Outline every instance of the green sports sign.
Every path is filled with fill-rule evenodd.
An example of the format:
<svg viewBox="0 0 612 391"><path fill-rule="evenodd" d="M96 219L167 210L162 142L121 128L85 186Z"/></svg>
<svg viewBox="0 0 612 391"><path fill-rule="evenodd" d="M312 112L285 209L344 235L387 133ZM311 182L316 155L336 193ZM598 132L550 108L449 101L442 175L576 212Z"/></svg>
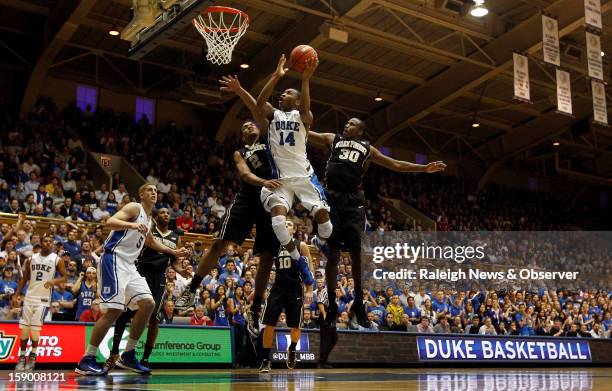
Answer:
<svg viewBox="0 0 612 391"><path fill-rule="evenodd" d="M152 363L199 363L232 364L232 337L231 330L227 328L177 327L161 327L154 348L149 360ZM114 332L112 327L108 332L100 345L97 356L98 361L105 361L110 354ZM120 353L124 350L129 334L129 327L127 327L123 334L119 347ZM137 346L137 356L142 357L146 335L146 330ZM93 326L87 326L86 331L87 342L89 339Z"/></svg>

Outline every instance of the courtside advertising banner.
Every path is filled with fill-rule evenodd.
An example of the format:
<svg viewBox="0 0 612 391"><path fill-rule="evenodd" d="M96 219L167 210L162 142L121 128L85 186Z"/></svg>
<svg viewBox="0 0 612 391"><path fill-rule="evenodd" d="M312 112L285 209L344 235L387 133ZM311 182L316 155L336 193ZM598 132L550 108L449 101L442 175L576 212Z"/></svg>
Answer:
<svg viewBox="0 0 612 391"><path fill-rule="evenodd" d="M291 336L289 332L277 330L275 334L275 348L272 353L272 362L285 362L287 355L287 351L291 342ZM314 362L317 358L313 349L311 350L309 335L308 333L302 333L296 347L296 358L298 362Z"/></svg>
<svg viewBox="0 0 612 391"><path fill-rule="evenodd" d="M48 324L43 325L41 332L37 349L37 363L77 363L83 355L86 345L85 330L85 326L80 324L71 325L59 324ZM19 350L20 339L20 331L18 323L0 323L0 364L17 363ZM31 341L30 341L25 355L29 355L31 351Z"/></svg>
<svg viewBox="0 0 612 391"><path fill-rule="evenodd" d="M149 361L153 363L199 363L232 364L232 335L229 328L206 328L190 326L184 327L160 327L157 339ZM105 361L110 354L114 332L114 326L108 332L100 345L97 356L98 361ZM127 342L129 334L129 326L124 332L118 350L123 351ZM143 336L136 347L137 356L141 357L144 349L145 338ZM92 330L94 326L87 326L87 341Z"/></svg>
<svg viewBox="0 0 612 391"><path fill-rule="evenodd" d="M150 358L151 363L191 363L232 364L232 336L230 328L174 327L167 327L161 326L155 347ZM92 330L94 326L79 323L71 324L58 324L48 323L43 326L37 351L39 363L77 363L83 355ZM16 363L18 359L19 341L20 330L17 323L0 323L0 364ZM110 328L99 348L97 357L98 361L105 361L110 353L114 328ZM129 331L129 326L124 333L119 347L120 351L124 349L128 339ZM137 347L137 353L140 358L143 352L145 339L143 336ZM30 353L29 346L26 355Z"/></svg>
<svg viewBox="0 0 612 391"><path fill-rule="evenodd" d="M581 362L586 363L591 362L591 354L588 340L582 339L545 339L527 338L523 339L497 338L478 338L467 335L465 336L421 336L417 337L418 352L420 361L472 361L479 362L502 361L512 362L519 361L540 362L544 361L565 362Z"/></svg>

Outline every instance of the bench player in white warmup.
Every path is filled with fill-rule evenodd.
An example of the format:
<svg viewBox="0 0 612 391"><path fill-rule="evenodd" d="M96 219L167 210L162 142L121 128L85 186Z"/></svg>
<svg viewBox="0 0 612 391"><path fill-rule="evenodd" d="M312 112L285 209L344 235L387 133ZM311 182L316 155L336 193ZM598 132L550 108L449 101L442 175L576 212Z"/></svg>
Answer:
<svg viewBox="0 0 612 391"><path fill-rule="evenodd" d="M106 226L112 230L104 245L104 252L100 260L98 285L101 303L100 308L108 310L95 324L86 352L75 370L78 374L89 375L104 375L108 372L98 364L95 356L99 345L112 325L127 308L136 311L131 323L129 337L125 350L115 365L142 374L149 374L151 370L136 359L135 348L156 305L145 278L138 273L135 263L143 248L147 246L158 252L163 252L176 257L187 256L188 250L184 248L178 250L172 249L155 240L151 232L151 216L153 207L157 200L157 190L153 184L145 184L139 188L140 203L130 202L108 220Z"/></svg>
<svg viewBox="0 0 612 391"><path fill-rule="evenodd" d="M298 260L300 255L286 227L286 215L293 206L294 195L314 218L318 225L318 237L313 238L313 243L320 247L331 235L333 229L323 188L319 182L307 157L306 146L309 128L313 121L313 115L310 109L310 97L309 82L318 64L317 58L308 60L302 76L302 90L286 89L280 96L278 109L274 108L268 101L277 83L286 74L285 56L282 55L274 72L262 90L257 100L258 107L269 120L268 140L274 177L281 181L282 186L273 190L261 188L261 200L265 209L271 213L273 229L280 243L290 254L292 259Z"/></svg>
<svg viewBox="0 0 612 391"><path fill-rule="evenodd" d="M21 294L23 288L28 282L28 288L26 293L19 326L21 330L19 360L15 370L30 370L34 369L37 356L36 352L41 329L47 310L50 305L53 286L66 281L66 270L63 260L51 251L53 246L53 236L46 235L42 237L40 253L33 254L31 258L25 262L23 275L19 282L16 294ZM31 336L32 348L26 365L26 355L27 343ZM57 271L60 275L55 278Z"/></svg>

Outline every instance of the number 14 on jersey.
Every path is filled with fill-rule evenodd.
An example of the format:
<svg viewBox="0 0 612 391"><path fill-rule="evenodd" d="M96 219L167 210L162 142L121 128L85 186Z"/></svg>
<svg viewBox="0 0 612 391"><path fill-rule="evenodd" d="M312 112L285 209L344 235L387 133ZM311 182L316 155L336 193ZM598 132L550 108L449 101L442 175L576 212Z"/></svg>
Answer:
<svg viewBox="0 0 612 391"><path fill-rule="evenodd" d="M279 145L283 145L287 144L291 146L295 146L295 142L294 133L292 132L288 133L285 138L284 132L279 132Z"/></svg>

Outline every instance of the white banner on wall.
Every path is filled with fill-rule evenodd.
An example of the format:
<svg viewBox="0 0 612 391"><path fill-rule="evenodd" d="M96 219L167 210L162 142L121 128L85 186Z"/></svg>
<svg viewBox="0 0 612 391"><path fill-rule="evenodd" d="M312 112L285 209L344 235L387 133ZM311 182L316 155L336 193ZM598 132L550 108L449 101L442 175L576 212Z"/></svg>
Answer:
<svg viewBox="0 0 612 391"><path fill-rule="evenodd" d="M560 66L560 51L559 42L558 23L556 19L542 14L542 38L543 58L545 62L553 65Z"/></svg>
<svg viewBox="0 0 612 391"><path fill-rule="evenodd" d="M514 99L530 102L530 84L529 77L528 58L525 56L517 53L513 53L514 69Z"/></svg>
<svg viewBox="0 0 612 391"><path fill-rule="evenodd" d="M557 68L556 72L557 92L557 109L559 112L571 115L573 114L572 107L571 84L570 73Z"/></svg>
<svg viewBox="0 0 612 391"><path fill-rule="evenodd" d="M587 54L588 68L588 73L589 77L603 81L603 68L601 52L601 43L600 36L586 31Z"/></svg>
<svg viewBox="0 0 612 391"><path fill-rule="evenodd" d="M584 0L585 10L585 23L588 25L601 30L602 28L601 4L600 0Z"/></svg>
<svg viewBox="0 0 612 391"><path fill-rule="evenodd" d="M605 88L604 84L596 80L591 80L592 94L593 104L594 122L603 125L608 125L606 98Z"/></svg>

